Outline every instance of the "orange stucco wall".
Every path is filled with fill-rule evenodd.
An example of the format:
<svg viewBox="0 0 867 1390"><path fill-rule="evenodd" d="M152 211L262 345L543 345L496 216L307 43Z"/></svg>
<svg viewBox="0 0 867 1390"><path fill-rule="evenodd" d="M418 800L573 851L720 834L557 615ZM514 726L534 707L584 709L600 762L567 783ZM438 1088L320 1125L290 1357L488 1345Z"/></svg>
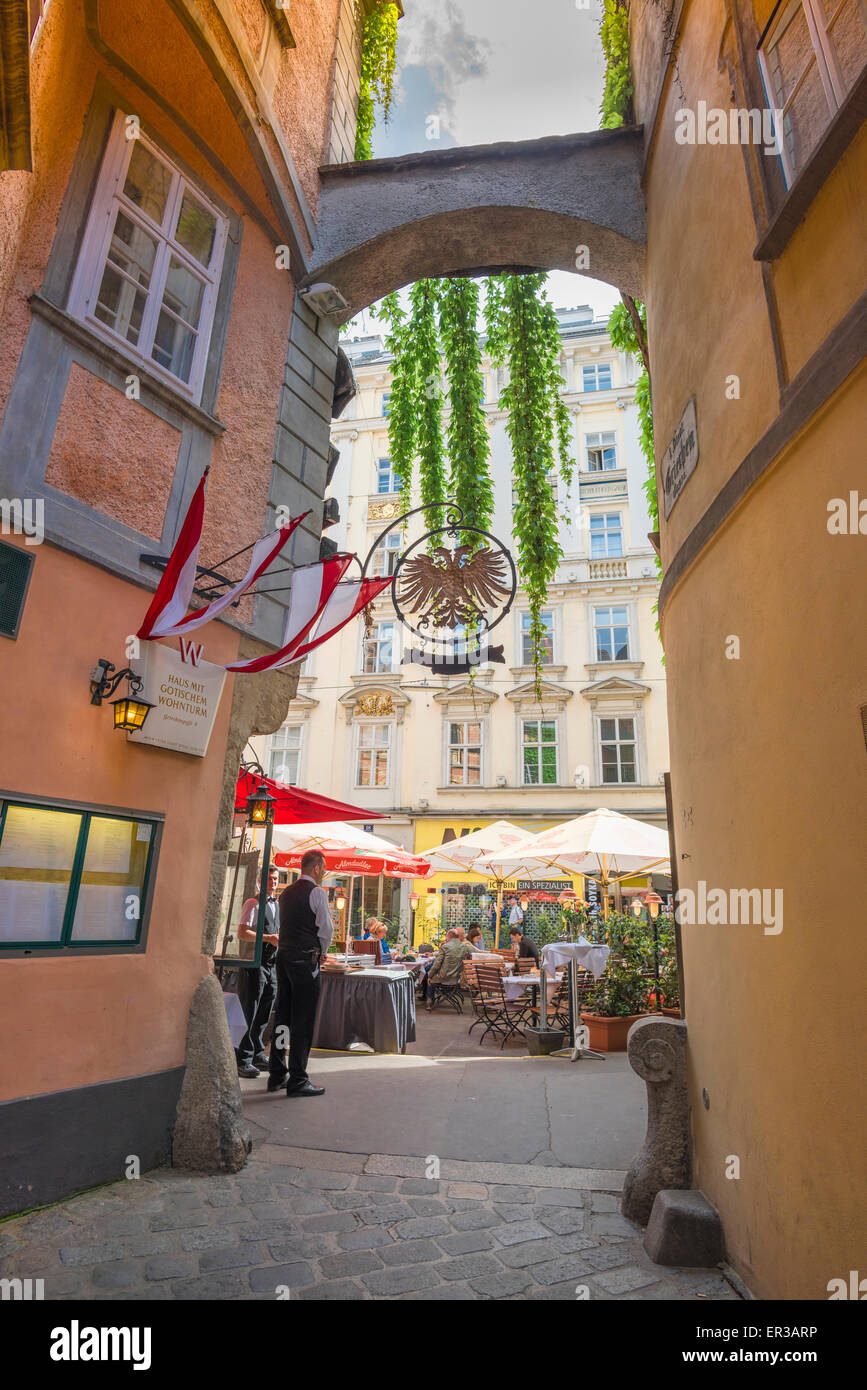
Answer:
<svg viewBox="0 0 867 1390"><path fill-rule="evenodd" d="M227 679L207 756L202 759L133 744L113 729L110 706L90 706L88 675L100 655L122 663L124 637L138 628L149 600L148 593L46 544L38 548L21 630L14 646L4 640L0 708L1 787L10 791L166 815L146 953L139 955L38 958L3 960L3 1008L0 1012L0 1100L78 1086L182 1065L188 1007L197 982L210 966L201 953L202 923L220 792L233 677ZM216 622L202 630L205 659L225 663L237 654L238 634ZM40 1032L49 1036L49 1046L35 1045Z"/></svg>

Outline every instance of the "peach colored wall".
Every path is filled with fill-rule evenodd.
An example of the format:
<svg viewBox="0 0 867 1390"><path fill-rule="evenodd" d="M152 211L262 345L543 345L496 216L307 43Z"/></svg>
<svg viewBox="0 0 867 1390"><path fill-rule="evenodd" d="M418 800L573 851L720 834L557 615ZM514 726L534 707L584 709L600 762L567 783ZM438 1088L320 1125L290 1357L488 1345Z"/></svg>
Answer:
<svg viewBox="0 0 867 1390"><path fill-rule="evenodd" d="M73 362L70 369L46 470L46 481L52 486L159 541L182 436L181 432L110 384Z"/></svg>
<svg viewBox="0 0 867 1390"><path fill-rule="evenodd" d="M87 675L100 655L122 664L124 636L138 628L148 602L148 593L45 543L36 550L33 574L20 632L14 646L4 643L3 697L0 701L0 746L4 750L0 784L7 790L166 814L146 953L138 956L29 958L2 961L4 1006L0 1014L0 1053L6 1060L0 1081L0 1100L58 1090L57 1050L63 1051L62 1085L68 1088L180 1066L183 1062L188 1006L197 982L210 966L199 950L222 778L233 678L228 676L207 756L203 759L131 744L113 729L110 706L90 706ZM225 663L237 654L238 634L216 622L201 631L205 659ZM36 1044L40 1029L52 1040L48 1048Z"/></svg>
<svg viewBox="0 0 867 1390"><path fill-rule="evenodd" d="M319 191L318 168L324 160L330 120L330 101L332 70L337 34L339 0L318 0L316 5L292 6L289 18L296 45L284 63L274 95L274 105L288 138L302 187L315 213Z"/></svg>

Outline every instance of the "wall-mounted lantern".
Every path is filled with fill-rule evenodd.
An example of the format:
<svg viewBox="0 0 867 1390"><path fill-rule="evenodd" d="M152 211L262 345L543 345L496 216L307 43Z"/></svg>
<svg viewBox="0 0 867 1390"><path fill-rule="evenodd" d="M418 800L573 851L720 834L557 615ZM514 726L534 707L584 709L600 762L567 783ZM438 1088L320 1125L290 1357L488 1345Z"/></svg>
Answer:
<svg viewBox="0 0 867 1390"><path fill-rule="evenodd" d="M90 676L91 704L99 706L116 691L124 677L128 683L128 694L111 702L114 713L114 729L132 733L142 728L152 704L140 698L143 682L142 677L129 668L117 672L113 663L101 657Z"/></svg>

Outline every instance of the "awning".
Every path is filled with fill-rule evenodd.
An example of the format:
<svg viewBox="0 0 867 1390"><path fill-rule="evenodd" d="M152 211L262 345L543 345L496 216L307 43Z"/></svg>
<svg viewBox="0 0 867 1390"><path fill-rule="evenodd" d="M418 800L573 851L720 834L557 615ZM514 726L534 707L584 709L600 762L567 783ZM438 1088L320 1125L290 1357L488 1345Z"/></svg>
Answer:
<svg viewBox="0 0 867 1390"><path fill-rule="evenodd" d="M274 825L305 825L310 823L343 821L348 819L364 821L387 818L381 813L354 806L293 786L281 783L268 777L263 778L249 773L241 773L236 784L235 813L245 813L247 800L264 782L270 795L275 798Z"/></svg>

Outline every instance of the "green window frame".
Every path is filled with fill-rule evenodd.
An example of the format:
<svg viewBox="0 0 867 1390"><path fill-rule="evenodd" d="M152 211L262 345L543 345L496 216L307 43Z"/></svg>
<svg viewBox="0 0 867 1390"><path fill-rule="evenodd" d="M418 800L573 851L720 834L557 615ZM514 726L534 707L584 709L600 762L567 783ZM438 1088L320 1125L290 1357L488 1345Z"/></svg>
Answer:
<svg viewBox="0 0 867 1390"><path fill-rule="evenodd" d="M11 796L0 798L0 955L68 952L129 953L143 950L163 818L124 810L82 807L71 803L31 801ZM45 888L45 923L50 913L51 889L54 893L59 930L47 938L19 936L9 940L5 934L15 909L15 886L20 890L28 885ZM121 920L136 924L129 936L83 934L88 919L79 920L79 906L84 910L89 891L100 888L115 889L115 910L124 912ZM48 840L27 840L27 827L14 825L18 812L69 817L66 851L55 865L48 862L58 851ZM31 864L10 864L5 861L17 833ZM130 826L128 866L121 869L116 856L124 853L123 835L118 836L117 826ZM37 895L24 893L22 903L32 902ZM4 894L4 885L13 885L12 893Z"/></svg>

